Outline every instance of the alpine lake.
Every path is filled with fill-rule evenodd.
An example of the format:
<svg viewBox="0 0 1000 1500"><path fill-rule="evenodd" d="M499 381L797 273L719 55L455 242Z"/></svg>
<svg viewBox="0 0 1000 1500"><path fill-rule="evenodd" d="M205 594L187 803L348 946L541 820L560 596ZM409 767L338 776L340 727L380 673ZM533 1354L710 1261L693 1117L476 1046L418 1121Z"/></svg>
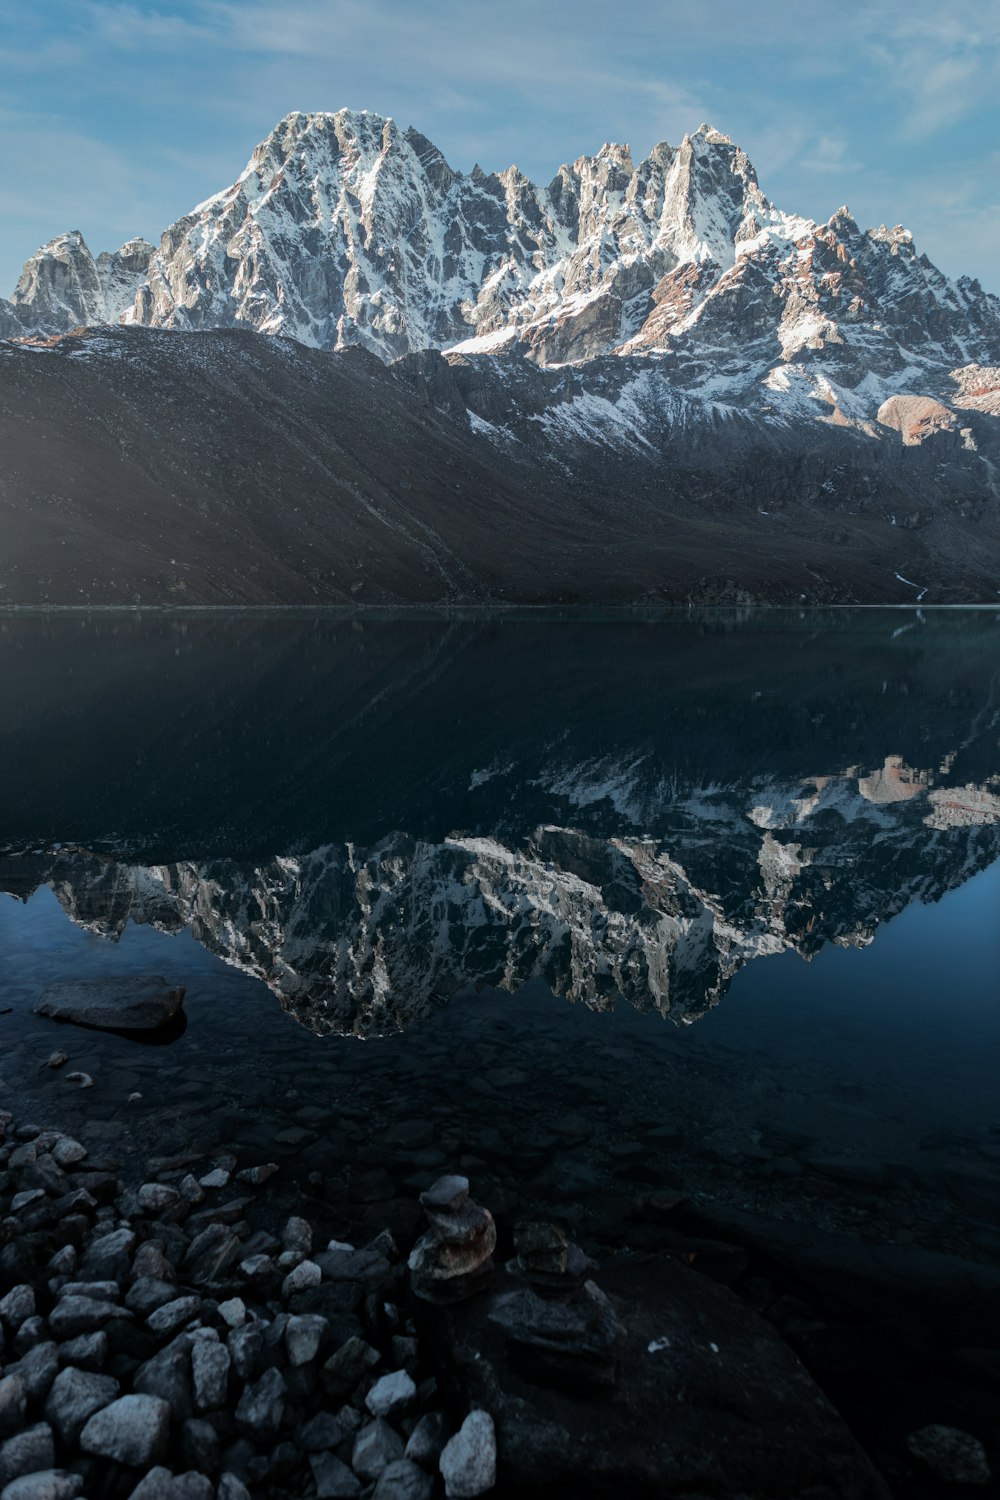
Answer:
<svg viewBox="0 0 1000 1500"><path fill-rule="evenodd" d="M386 1227L406 1246L420 1231L419 1193L445 1172L462 1173L497 1220L501 1257L519 1220L557 1221L595 1262L682 1263L727 1287L786 1339L899 1497L1000 1493L995 1482L955 1486L913 1460L906 1434L935 1422L977 1435L996 1460L1000 1386L1000 615L994 609L824 611L700 611L658 615L9 612L0 616L0 1109L74 1136L140 1183L152 1158L233 1156L243 1165L278 1163L269 1213L303 1213L336 1239L360 1245ZM180 1018L150 1039L54 1021L33 1012L42 990L57 983L153 975L186 989Z"/></svg>

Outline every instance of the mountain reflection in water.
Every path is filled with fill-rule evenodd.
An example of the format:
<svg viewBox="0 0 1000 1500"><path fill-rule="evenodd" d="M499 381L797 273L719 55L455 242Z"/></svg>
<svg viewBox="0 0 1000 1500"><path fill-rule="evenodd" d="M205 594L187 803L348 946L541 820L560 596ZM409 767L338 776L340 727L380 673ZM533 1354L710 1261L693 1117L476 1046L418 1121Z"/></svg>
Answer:
<svg viewBox="0 0 1000 1500"><path fill-rule="evenodd" d="M914 902L933 902L1000 857L1000 625L986 612L916 616L869 612L670 621L527 621L10 617L2 623L7 797L0 888L22 897L49 883L72 921L114 940L131 920L174 933L187 927L209 951L260 979L312 1031L374 1033L403 1028L463 988L514 988L539 977L556 993L601 1009L618 999L689 1022L716 1003L750 959L791 949L808 958L829 943L863 947L881 924Z"/></svg>

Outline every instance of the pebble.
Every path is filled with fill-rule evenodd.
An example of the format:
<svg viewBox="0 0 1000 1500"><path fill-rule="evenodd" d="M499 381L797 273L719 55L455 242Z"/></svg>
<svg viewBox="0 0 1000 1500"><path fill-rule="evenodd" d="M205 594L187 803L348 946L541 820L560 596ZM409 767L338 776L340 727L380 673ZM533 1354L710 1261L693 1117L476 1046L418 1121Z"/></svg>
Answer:
<svg viewBox="0 0 1000 1500"><path fill-rule="evenodd" d="M233 1297L219 1304L218 1311L224 1322L232 1329L240 1328L247 1322L247 1310L243 1298Z"/></svg>
<svg viewBox="0 0 1000 1500"><path fill-rule="evenodd" d="M75 1444L90 1417L116 1399L119 1394L119 1383L113 1378L83 1371L74 1367L66 1367L55 1379L45 1407L45 1414L63 1446Z"/></svg>
<svg viewBox="0 0 1000 1500"><path fill-rule="evenodd" d="M906 1440L909 1451L924 1463L940 1478L952 1484L984 1485L990 1482L991 1472L983 1444L971 1434L946 1425L932 1424L910 1434Z"/></svg>
<svg viewBox="0 0 1000 1500"><path fill-rule="evenodd" d="M354 1442L351 1460L351 1466L355 1473L365 1480L377 1480L390 1464L403 1457L403 1441L399 1435L384 1419L378 1418L361 1429Z"/></svg>
<svg viewBox="0 0 1000 1500"><path fill-rule="evenodd" d="M447 1442L440 1456L439 1465L449 1500L470 1500L492 1488L496 1480L496 1444L494 1424L491 1415L478 1409L467 1416L458 1432Z"/></svg>
<svg viewBox="0 0 1000 1500"><path fill-rule="evenodd" d="M416 1385L406 1370L399 1370L383 1376L375 1383L365 1398L365 1404L370 1413L376 1418L381 1417L391 1420L404 1414L412 1405L416 1397Z"/></svg>
<svg viewBox="0 0 1000 1500"><path fill-rule="evenodd" d="M131 1467L148 1467L157 1463L165 1456L168 1444L171 1410L167 1402L159 1397L142 1394L133 1394L121 1397L91 1417L82 1431L80 1442L85 1452L110 1458Z"/></svg>
<svg viewBox="0 0 1000 1500"><path fill-rule="evenodd" d="M285 1278L282 1285L282 1297L286 1300L298 1293L312 1288L319 1285L322 1280L322 1272L319 1266L314 1261L304 1260L291 1271Z"/></svg>

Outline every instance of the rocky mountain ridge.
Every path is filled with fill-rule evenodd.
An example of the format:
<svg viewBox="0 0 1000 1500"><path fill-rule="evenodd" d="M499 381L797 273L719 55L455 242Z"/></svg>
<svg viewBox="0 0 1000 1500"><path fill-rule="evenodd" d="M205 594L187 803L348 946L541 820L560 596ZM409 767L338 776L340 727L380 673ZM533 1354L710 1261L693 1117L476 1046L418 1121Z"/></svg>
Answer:
<svg viewBox="0 0 1000 1500"><path fill-rule="evenodd" d="M314 347L337 349L359 344L387 359L430 348L488 353L513 342L542 364L562 364L610 353L674 355L682 383L695 389L708 373L726 380L796 361L897 376L916 352L951 367L1000 362L1000 301L967 277L951 282L918 252L902 227L861 230L845 207L823 224L780 210L765 197L747 154L718 130L704 124L675 147L663 142L636 165L627 146L610 144L561 168L547 188L532 184L515 165L500 173L457 173L424 135L364 110L289 115L258 145L237 181L166 228L157 249L137 240L95 260L78 233L59 236L31 257L3 318L10 331L51 335L82 325L116 320L184 330L237 326L288 336Z"/></svg>

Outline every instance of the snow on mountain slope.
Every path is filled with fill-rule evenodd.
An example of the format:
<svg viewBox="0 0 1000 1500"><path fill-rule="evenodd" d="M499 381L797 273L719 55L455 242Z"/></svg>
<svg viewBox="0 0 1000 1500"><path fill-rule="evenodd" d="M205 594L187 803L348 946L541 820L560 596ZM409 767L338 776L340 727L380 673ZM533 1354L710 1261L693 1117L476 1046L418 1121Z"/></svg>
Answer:
<svg viewBox="0 0 1000 1500"><path fill-rule="evenodd" d="M561 168L547 188L534 185L519 171L457 173L425 137L372 113L343 111L288 115L257 148L238 180L166 229L157 251L137 241L95 261L77 233L59 237L29 260L9 309L0 306L0 332L59 333L79 324L118 320L184 330L237 326L286 335L311 346L334 350L359 343L388 360L431 347L471 355L515 347L542 365L560 365L615 352L660 357L661 376L703 398L787 400L770 375L792 366L808 385L820 377L850 392L871 375L880 383L858 413L822 388L816 394L841 421L870 420L887 397L910 390L939 397L950 369L1000 364L1000 302L971 280L949 281L919 253L901 228L862 231L844 208L823 225L779 211L763 194L747 155L724 135L705 124L675 147L662 143L635 166L627 146L610 144Z"/></svg>

